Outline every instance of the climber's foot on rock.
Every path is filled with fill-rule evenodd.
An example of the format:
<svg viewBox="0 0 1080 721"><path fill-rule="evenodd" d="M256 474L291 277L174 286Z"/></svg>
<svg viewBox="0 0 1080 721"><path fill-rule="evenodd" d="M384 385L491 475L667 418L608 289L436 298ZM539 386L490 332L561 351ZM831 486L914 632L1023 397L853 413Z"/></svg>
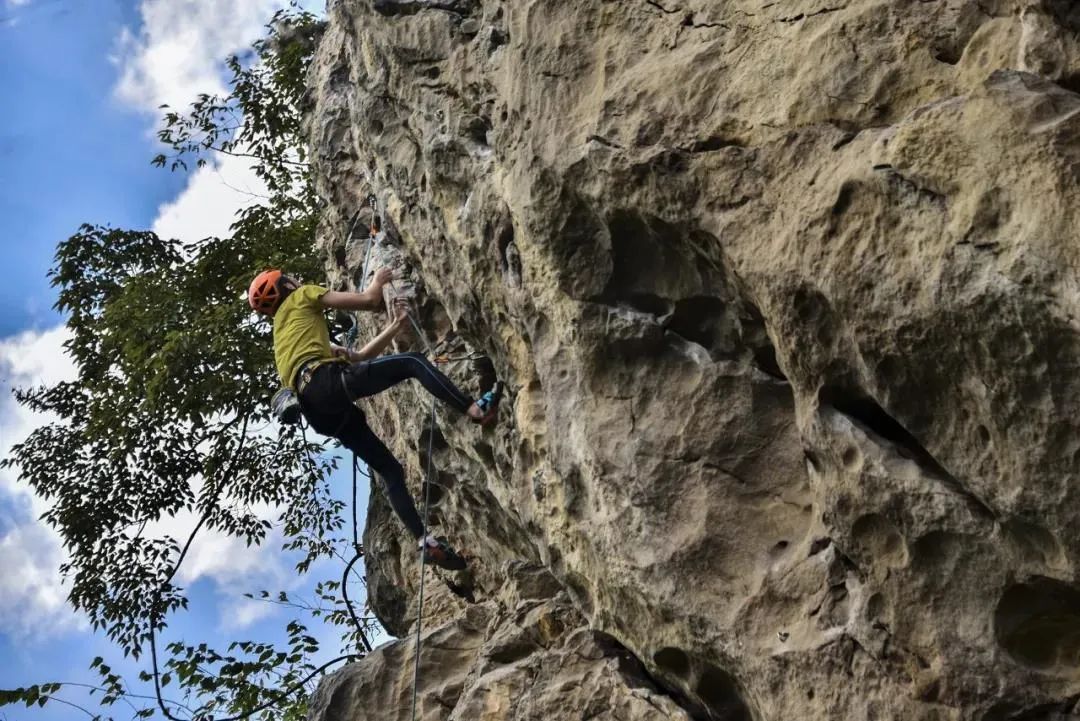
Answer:
<svg viewBox="0 0 1080 721"><path fill-rule="evenodd" d="M468 414L472 422L485 426L492 424L497 418L499 405L502 396L504 385L502 381L497 381L494 387L482 395L468 410Z"/></svg>
<svg viewBox="0 0 1080 721"><path fill-rule="evenodd" d="M429 536L419 542L423 545L425 563L431 564L447 570L455 571L464 569L467 565L466 561L448 544L444 538L436 538Z"/></svg>

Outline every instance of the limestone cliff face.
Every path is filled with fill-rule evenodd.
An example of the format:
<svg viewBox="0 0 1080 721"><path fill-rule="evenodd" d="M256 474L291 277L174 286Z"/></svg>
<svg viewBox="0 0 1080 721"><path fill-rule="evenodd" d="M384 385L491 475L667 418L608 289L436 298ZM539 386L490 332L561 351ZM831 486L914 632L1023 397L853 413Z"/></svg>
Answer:
<svg viewBox="0 0 1080 721"><path fill-rule="evenodd" d="M384 209L386 232L371 265L396 261L409 277L394 290L415 297L424 331L451 360L450 373L475 393L497 373L510 389L496 430L481 431L440 411L435 439L427 431L428 398L418 389L398 388L366 405L372 424L406 460L417 497L432 443L438 530L474 556L471 574L429 582L421 707L424 719L971 719L1062 719L1080 696L1080 324L1080 95L1080 9L1065 0L766 1L644 0L335 0L312 79L311 143L328 212L319 242L335 283L358 283L364 244L344 237L353 213L373 191ZM402 641L324 683L313 719L405 719L413 651ZM391 631L404 634L413 622L418 574L414 550L376 492L365 537L373 605ZM519 589L521 565L552 576L559 586L530 594ZM544 613L562 620L542 632Z"/></svg>

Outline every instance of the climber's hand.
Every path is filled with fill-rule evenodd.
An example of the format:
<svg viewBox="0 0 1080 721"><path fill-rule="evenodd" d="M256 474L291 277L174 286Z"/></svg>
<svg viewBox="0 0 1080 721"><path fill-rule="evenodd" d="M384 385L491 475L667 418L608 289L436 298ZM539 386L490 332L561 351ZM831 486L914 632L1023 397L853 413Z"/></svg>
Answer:
<svg viewBox="0 0 1080 721"><path fill-rule="evenodd" d="M409 302L407 298L399 297L394 300L393 309L393 314L394 318L392 324L395 328L399 330L408 324Z"/></svg>
<svg viewBox="0 0 1080 721"><path fill-rule="evenodd" d="M394 271L389 268L385 267L379 269L374 276L373 284L381 287L391 282L394 278Z"/></svg>

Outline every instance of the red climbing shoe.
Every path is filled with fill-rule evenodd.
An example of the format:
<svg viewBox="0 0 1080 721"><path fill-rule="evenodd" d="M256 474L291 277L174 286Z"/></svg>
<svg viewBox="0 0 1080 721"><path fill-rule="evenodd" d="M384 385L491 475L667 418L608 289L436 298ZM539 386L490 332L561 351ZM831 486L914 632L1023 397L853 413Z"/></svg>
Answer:
<svg viewBox="0 0 1080 721"><path fill-rule="evenodd" d="M472 418L472 421L483 426L491 425L497 418L499 405L503 393L504 385L502 381L497 381L494 387L482 395L475 403L482 415L479 417Z"/></svg>
<svg viewBox="0 0 1080 721"><path fill-rule="evenodd" d="M424 561L444 569L455 571L464 569L467 565L465 560L452 549L444 538L434 538L430 536L420 542L424 549Z"/></svg>

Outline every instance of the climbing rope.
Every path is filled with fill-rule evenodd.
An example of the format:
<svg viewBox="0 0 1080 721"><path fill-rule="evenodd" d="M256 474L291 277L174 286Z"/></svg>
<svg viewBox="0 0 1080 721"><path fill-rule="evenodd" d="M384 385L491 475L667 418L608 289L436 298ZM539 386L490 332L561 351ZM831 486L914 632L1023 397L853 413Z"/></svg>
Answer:
<svg viewBox="0 0 1080 721"><path fill-rule="evenodd" d="M349 573L364 554L359 538L358 519L358 491L357 474L361 473L370 481L370 472L359 472L358 456L353 451L352 458L352 518L354 555L345 568L341 582L342 595L347 610L362 643L367 652L371 653L372 647L356 614L348 594L348 585ZM362 285L366 278L372 245L379 231L379 221L375 196L370 194L368 201L374 212L366 241L365 253L358 285ZM359 330L359 315L355 311L352 315L352 325L346 334L346 346L350 347L355 343ZM351 243L355 229L360 216L360 209L357 209L346 235L346 244Z"/></svg>
<svg viewBox="0 0 1080 721"><path fill-rule="evenodd" d="M433 442L435 430L436 414L435 397L432 401L428 439L428 457L424 493L424 498L422 518L423 534L420 550L420 579L418 597L418 609L416 625L416 636L414 656L414 678L412 694L412 721L416 721L417 699L419 679L419 673L424 594L424 585L426 566L426 542L429 516L430 492L432 482L433 450Z"/></svg>
<svg viewBox="0 0 1080 721"><path fill-rule="evenodd" d="M373 244L381 230L381 221L378 212L376 195L372 194L368 198L368 203L372 210L372 221L366 241L365 253L361 272L356 285L361 288L366 281ZM352 317L352 325L346 334L346 346L352 346L358 337L359 329L359 312L353 312ZM356 218L353 222L346 237L346 244L350 241L360 214L359 208L356 213Z"/></svg>
<svg viewBox="0 0 1080 721"><path fill-rule="evenodd" d="M411 717L415 721L417 708L426 567L426 542L428 531L430 504L430 492L432 484L434 439L436 428L436 398L432 398L428 436L427 465L424 484L424 496L422 516L422 536L419 550L420 560L420 577L418 595ZM366 282L372 246L381 229L377 196L373 193L368 198L373 215L360 276L360 285ZM357 505L357 456L353 453L353 527L356 555L348 565L342 583L342 589L345 594L345 581L349 571L362 554L358 538ZM412 299L408 299L410 307L406 314L417 336L423 343L429 356L434 356L434 349L413 313ZM353 326L346 336L350 346L354 343L359 331L359 313L353 315ZM346 605L355 625L359 624L346 595ZM370 652L365 634L360 633L360 637ZM397 289L392 280L388 284L397 295ZM452 361L471 359L467 356ZM356 222L349 232L349 239ZM442 362L451 362L447 359Z"/></svg>

